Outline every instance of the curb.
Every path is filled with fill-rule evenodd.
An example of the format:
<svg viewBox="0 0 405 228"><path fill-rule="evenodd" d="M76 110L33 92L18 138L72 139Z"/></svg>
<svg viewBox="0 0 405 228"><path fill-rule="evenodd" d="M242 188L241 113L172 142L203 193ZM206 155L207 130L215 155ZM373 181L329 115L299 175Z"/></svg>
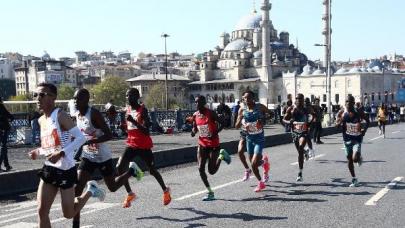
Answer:
<svg viewBox="0 0 405 228"><path fill-rule="evenodd" d="M31 192L36 191L39 183L39 178L37 175L39 169L28 170L15 172L11 172L6 174L0 174L0 197ZM196 154L197 146L193 146L189 147L186 147L174 149L157 151L153 152L155 160L155 164L157 168L166 167L185 163L194 162L197 160ZM269 147L291 143L292 139L290 133L283 133L281 134L265 136L265 147ZM236 153L239 142L239 137L238 140L229 141L221 143L221 148L225 149L231 154ZM340 133L340 129L333 127L323 128L322 136L325 136ZM145 165L141 161L137 160L137 162L142 169L145 169ZM96 173L93 178L101 179L100 175ZM377 126L376 122L370 123L370 127ZM114 163L118 162L118 158L113 158Z"/></svg>

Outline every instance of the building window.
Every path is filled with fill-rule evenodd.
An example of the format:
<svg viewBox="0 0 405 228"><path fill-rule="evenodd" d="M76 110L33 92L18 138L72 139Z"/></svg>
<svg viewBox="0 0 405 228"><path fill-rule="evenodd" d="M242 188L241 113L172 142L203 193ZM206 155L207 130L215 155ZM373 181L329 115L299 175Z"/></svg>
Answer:
<svg viewBox="0 0 405 228"><path fill-rule="evenodd" d="M374 103L375 97L374 91L371 95L371 99Z"/></svg>
<svg viewBox="0 0 405 228"><path fill-rule="evenodd" d="M326 102L327 98L326 94L323 94L323 102Z"/></svg>
<svg viewBox="0 0 405 228"><path fill-rule="evenodd" d="M315 95L311 94L311 102L314 102L315 98Z"/></svg>
<svg viewBox="0 0 405 228"><path fill-rule="evenodd" d="M337 105L339 102L339 94L335 94L335 101Z"/></svg>
<svg viewBox="0 0 405 228"><path fill-rule="evenodd" d="M336 79L334 84L336 85L334 85L336 89L337 87L338 89L338 79L337 81Z"/></svg>
<svg viewBox="0 0 405 228"><path fill-rule="evenodd" d="M277 99L278 103L281 103L281 95L278 95Z"/></svg>
<svg viewBox="0 0 405 228"><path fill-rule="evenodd" d="M347 87L351 87L351 80L349 78L347 81Z"/></svg>
<svg viewBox="0 0 405 228"><path fill-rule="evenodd" d="M378 92L378 100L381 100L381 94L382 93Z"/></svg>

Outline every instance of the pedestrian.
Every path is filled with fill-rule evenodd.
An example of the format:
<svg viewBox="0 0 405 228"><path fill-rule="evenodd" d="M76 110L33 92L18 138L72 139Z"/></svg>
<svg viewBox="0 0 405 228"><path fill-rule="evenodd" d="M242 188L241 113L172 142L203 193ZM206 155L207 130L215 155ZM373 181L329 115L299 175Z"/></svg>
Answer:
<svg viewBox="0 0 405 228"><path fill-rule="evenodd" d="M319 104L320 101L318 97L314 101L313 109L316 117L314 124L314 134L313 139L316 144L323 144L323 143L320 139L322 131L323 112L323 110L321 106Z"/></svg>
<svg viewBox="0 0 405 228"><path fill-rule="evenodd" d="M404 121L405 113L405 106L403 105L401 105L400 110L400 120L401 122Z"/></svg>
<svg viewBox="0 0 405 228"><path fill-rule="evenodd" d="M14 118L4 106L2 97L0 97L0 141L1 145L0 160L0 171L2 171L1 166L4 160L5 171L10 171L12 168L9 163L8 156L8 150L7 145L8 137L11 127L10 122L14 120Z"/></svg>
<svg viewBox="0 0 405 228"><path fill-rule="evenodd" d="M237 101L232 108L232 127L235 127L236 121L238 116L238 112L240 108L240 101Z"/></svg>
<svg viewBox="0 0 405 228"><path fill-rule="evenodd" d="M383 103L382 103L380 108L379 108L377 117L379 130L379 135L383 135L384 139L385 137L385 127L388 113L387 110L386 105Z"/></svg>
<svg viewBox="0 0 405 228"><path fill-rule="evenodd" d="M93 181L87 182L87 190L80 196L75 198L74 186L77 181L77 172L73 155L83 144L86 140L79 128L75 126L72 120L68 114L55 106L55 101L57 97L57 89L55 85L48 83L40 83L34 95L38 102L38 108L44 113L38 120L41 131L41 147L29 152L29 157L34 160L43 155L46 159L43 167L39 173L40 181L37 193L39 228L51 227L49 215L52 205L58 192L60 192L62 213L65 218L73 218L84 206L90 197L97 197L102 202L105 197L105 191L98 187L97 182Z"/></svg>

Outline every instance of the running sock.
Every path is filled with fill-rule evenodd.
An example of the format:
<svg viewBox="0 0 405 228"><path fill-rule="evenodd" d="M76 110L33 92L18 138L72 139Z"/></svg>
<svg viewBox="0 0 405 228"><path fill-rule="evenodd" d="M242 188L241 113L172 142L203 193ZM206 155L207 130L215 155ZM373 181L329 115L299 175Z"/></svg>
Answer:
<svg viewBox="0 0 405 228"><path fill-rule="evenodd" d="M74 220L73 219L73 223L72 228L80 228L80 221Z"/></svg>
<svg viewBox="0 0 405 228"><path fill-rule="evenodd" d="M213 192L211 188L212 187L207 187L208 192Z"/></svg>

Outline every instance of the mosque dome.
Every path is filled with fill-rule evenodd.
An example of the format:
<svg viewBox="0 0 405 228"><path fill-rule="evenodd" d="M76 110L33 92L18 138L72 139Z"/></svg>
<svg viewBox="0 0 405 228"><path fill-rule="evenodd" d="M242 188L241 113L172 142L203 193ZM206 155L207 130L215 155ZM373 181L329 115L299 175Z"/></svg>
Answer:
<svg viewBox="0 0 405 228"><path fill-rule="evenodd" d="M354 67L348 71L350 72L348 73L361 73L362 71L356 66Z"/></svg>
<svg viewBox="0 0 405 228"><path fill-rule="evenodd" d="M242 39L238 39L231 42L225 47L224 51L239 51L247 47L248 47L250 42L246 40Z"/></svg>
<svg viewBox="0 0 405 228"><path fill-rule="evenodd" d="M347 72L347 70L342 66L341 68L337 70L335 74L343 74Z"/></svg>
<svg viewBox="0 0 405 228"><path fill-rule="evenodd" d="M324 75L325 72L321 69L320 68L318 65L318 69L313 72L313 75Z"/></svg>
<svg viewBox="0 0 405 228"><path fill-rule="evenodd" d="M257 51L253 53L254 58L261 58L262 56L262 51L260 50Z"/></svg>
<svg viewBox="0 0 405 228"><path fill-rule="evenodd" d="M240 19L235 28L236 32L238 30L242 30L251 29L260 28L260 23L262 19L262 16L256 13L255 13L244 16Z"/></svg>
<svg viewBox="0 0 405 228"><path fill-rule="evenodd" d="M367 72L374 73L372 72L376 72L371 68L367 68Z"/></svg>
<svg viewBox="0 0 405 228"><path fill-rule="evenodd" d="M303 68L303 71L301 75L303 76L307 76L312 74L312 68L309 64L308 62L307 65L306 64Z"/></svg>

